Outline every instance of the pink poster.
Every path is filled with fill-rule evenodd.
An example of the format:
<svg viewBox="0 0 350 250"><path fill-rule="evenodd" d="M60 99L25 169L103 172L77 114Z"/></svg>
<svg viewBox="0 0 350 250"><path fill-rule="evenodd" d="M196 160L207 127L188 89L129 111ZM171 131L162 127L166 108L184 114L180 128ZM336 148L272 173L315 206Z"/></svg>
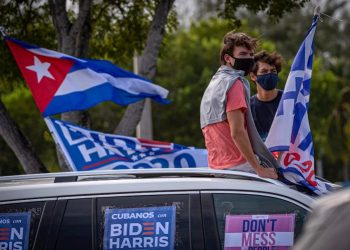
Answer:
<svg viewBox="0 0 350 250"><path fill-rule="evenodd" d="M295 214L272 214L270 215L227 215L225 223L225 235L224 250L286 250L293 246L294 240L294 230Z"/></svg>

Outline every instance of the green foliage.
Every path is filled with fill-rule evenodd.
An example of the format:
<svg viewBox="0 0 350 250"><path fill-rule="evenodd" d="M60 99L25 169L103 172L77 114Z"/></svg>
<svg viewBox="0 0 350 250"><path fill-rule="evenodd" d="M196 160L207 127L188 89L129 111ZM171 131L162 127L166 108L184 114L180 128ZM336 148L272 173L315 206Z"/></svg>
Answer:
<svg viewBox="0 0 350 250"><path fill-rule="evenodd" d="M148 32L158 1L145 1L141 0L131 1L126 0L112 1L106 0L95 5L92 9L93 29L93 33L90 45L90 56L93 58L103 58L111 61L127 69L132 70L132 62L131 57L142 52L147 38ZM171 10L166 28L168 32L172 32L177 26L176 12Z"/></svg>
<svg viewBox="0 0 350 250"><path fill-rule="evenodd" d="M39 157L50 171L58 171L58 167L56 161L56 152L52 137L47 135L50 133L47 130L45 123L36 107L31 94L27 88L19 87L10 93L3 96L2 100L4 104L8 109L8 111L12 117L15 117L19 121L18 124L23 133L28 137L30 136L31 143L34 147L35 152L37 152ZM10 169L15 168L14 172L21 173L22 171L18 161L3 141L0 141L0 146L4 151L1 150L0 161L0 165L7 173L11 173ZM6 157L10 156L10 158Z"/></svg>
<svg viewBox="0 0 350 250"><path fill-rule="evenodd" d="M29 43L41 45L42 47L53 48L56 46L55 33L52 23L49 17L49 13L47 4L42 4L42 0L33 0L31 1L0 1L0 10L1 24L6 30L7 35L20 39ZM10 92L18 87L23 86L23 79L17 66L8 48L2 40L0 43L0 52L1 56L0 65L0 94Z"/></svg>
<svg viewBox="0 0 350 250"><path fill-rule="evenodd" d="M254 13L258 13L260 11L264 11L272 19L276 21L280 18L286 13L290 12L295 9L303 7L305 3L310 0L262 0L258 1L252 0L225 0L225 8L221 14L224 18L229 19L233 21L238 25L240 25L240 20L236 15L238 8L243 6Z"/></svg>

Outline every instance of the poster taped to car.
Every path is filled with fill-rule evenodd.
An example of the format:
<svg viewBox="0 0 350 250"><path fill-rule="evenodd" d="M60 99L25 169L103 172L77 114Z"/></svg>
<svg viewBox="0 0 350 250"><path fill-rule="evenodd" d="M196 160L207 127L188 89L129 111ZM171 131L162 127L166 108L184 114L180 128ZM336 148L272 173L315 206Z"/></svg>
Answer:
<svg viewBox="0 0 350 250"><path fill-rule="evenodd" d="M139 138L103 133L86 129L67 122L51 118L44 118L56 142L62 150L73 171L107 170L114 169L138 169L161 168L187 168L208 167L207 154L207 150L184 146L179 144L149 140Z"/></svg>
<svg viewBox="0 0 350 250"><path fill-rule="evenodd" d="M146 249L169 250L173 250L174 248L176 206L163 206L161 207L149 207L137 208L115 209L106 209L105 214L104 237L104 250L121 249Z"/></svg>
<svg viewBox="0 0 350 250"><path fill-rule="evenodd" d="M293 246L294 240L294 234L295 214L273 214L269 215L227 215L225 222L225 234L224 249L227 250L277 250L286 250Z"/></svg>
<svg viewBox="0 0 350 250"><path fill-rule="evenodd" d="M0 213L0 249L26 250L28 249L29 239L30 222L31 212L20 212L18 213Z"/></svg>

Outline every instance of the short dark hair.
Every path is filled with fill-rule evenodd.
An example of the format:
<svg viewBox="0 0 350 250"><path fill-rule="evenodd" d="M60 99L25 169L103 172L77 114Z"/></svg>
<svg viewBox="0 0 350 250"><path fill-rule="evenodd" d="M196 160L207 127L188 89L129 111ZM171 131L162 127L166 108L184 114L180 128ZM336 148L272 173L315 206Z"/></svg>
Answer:
<svg viewBox="0 0 350 250"><path fill-rule="evenodd" d="M244 33L231 31L227 33L224 37L220 52L220 62L222 66L226 63L224 59L225 54L227 54L233 57L232 53L235 46L242 46L247 48L247 49L255 51L255 50L257 46L257 39L251 37Z"/></svg>
<svg viewBox="0 0 350 250"><path fill-rule="evenodd" d="M283 59L281 55L277 53L269 53L265 51L261 51L254 55L254 59L255 63L253 68L252 71L255 75L257 73L258 69L258 62L262 62L275 66L278 73L281 71L282 67Z"/></svg>

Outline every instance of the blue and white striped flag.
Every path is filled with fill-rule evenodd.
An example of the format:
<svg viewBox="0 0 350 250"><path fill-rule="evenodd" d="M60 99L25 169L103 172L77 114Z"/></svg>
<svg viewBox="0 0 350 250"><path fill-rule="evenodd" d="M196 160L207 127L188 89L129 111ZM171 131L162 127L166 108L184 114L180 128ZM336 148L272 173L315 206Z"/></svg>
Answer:
<svg viewBox="0 0 350 250"><path fill-rule="evenodd" d="M285 87L284 91L269 133L265 143L268 148L271 152L283 152L280 157L281 172L287 180L293 183L305 186L315 193L319 194L327 192L327 186L322 182L316 180L314 168L314 149L311 130L310 129L307 111L309 105L311 77L312 73L313 51L314 51L313 40L319 15L315 15L311 26L294 59Z"/></svg>

